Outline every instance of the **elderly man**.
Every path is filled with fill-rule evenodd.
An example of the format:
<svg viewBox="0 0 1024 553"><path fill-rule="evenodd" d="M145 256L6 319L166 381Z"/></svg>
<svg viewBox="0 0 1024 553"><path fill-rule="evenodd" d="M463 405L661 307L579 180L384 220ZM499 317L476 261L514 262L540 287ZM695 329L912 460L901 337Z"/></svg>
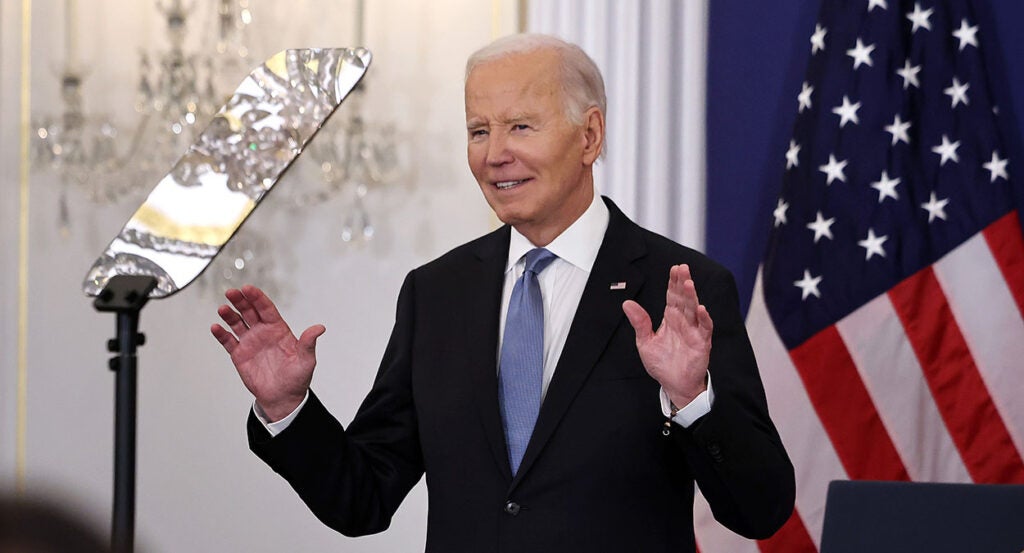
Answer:
<svg viewBox="0 0 1024 553"><path fill-rule="evenodd" d="M320 520L348 536L383 531L410 488L425 474L429 493L427 552L551 552L695 551L691 512L695 481L705 494L718 520L742 535L763 539L788 520L794 501L793 470L769 416L755 361L738 311L736 286L728 271L702 255L636 226L608 200L594 196L593 167L604 146L606 96L598 68L581 49L551 37L521 34L496 41L473 55L467 65L465 97L469 166L490 206L505 225L409 273L400 293L395 326L372 389L347 429L330 415L309 389L321 325L310 327L297 340L270 300L255 286L229 291L219 314L230 329L211 327L255 399L248 430L252 449L289 482ZM662 315L656 332L649 313Z"/></svg>

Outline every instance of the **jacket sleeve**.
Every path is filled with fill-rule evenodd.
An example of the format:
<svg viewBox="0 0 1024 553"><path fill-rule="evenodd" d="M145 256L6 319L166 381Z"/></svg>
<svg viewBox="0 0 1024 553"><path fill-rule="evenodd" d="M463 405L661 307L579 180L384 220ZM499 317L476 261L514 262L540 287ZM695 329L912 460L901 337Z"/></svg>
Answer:
<svg viewBox="0 0 1024 553"><path fill-rule="evenodd" d="M423 474L423 463L411 386L411 356L414 327L414 278L411 272L403 284L399 297L395 325L373 386L347 430L327 410L312 391L308 402L288 427L273 438L251 412L247 425L250 448L276 472L284 477L316 516L328 526L348 536L357 536L380 532L388 528L392 517L401 502Z"/></svg>
<svg viewBox="0 0 1024 553"><path fill-rule="evenodd" d="M768 538L787 521L793 510L795 494L794 470L769 415L765 395L754 356L738 306L738 296L733 276L722 267L696 282L699 298L708 310L714 325L709 371L715 395L711 411L686 429L677 426L673 433L680 445L702 493L708 501L716 520L740 535L755 539Z"/></svg>

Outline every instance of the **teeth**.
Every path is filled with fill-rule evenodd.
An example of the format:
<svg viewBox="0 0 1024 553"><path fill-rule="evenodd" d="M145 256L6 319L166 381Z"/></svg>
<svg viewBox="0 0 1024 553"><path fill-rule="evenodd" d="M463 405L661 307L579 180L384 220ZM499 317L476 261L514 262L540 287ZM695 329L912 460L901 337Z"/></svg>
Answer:
<svg viewBox="0 0 1024 553"><path fill-rule="evenodd" d="M500 189L506 189L525 182L526 179L520 179L522 180L510 181L503 181L495 183L496 187Z"/></svg>

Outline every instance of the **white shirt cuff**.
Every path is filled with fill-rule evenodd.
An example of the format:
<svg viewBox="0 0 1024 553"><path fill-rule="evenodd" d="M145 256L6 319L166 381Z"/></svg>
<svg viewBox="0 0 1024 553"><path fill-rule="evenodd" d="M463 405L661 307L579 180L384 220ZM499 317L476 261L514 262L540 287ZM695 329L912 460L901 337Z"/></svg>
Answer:
<svg viewBox="0 0 1024 553"><path fill-rule="evenodd" d="M708 378L707 389L696 396L690 403L678 410L677 414L671 420L685 428L689 427L701 417L709 413L714 400L714 394L710 378ZM660 401L663 414L667 417L671 417L671 401L664 389L660 387Z"/></svg>
<svg viewBox="0 0 1024 553"><path fill-rule="evenodd" d="M309 397L308 389L303 400L291 413L279 421L273 422L268 422L267 417L260 406L254 400L253 407L253 411L257 418L272 436L276 436L285 430L291 423L305 405Z"/></svg>

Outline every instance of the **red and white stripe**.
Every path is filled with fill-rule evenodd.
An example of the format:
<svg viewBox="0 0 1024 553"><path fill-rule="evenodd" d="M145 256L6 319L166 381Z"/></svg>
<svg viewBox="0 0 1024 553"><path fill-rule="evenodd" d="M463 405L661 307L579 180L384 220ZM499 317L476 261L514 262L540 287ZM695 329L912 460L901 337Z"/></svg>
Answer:
<svg viewBox="0 0 1024 553"><path fill-rule="evenodd" d="M761 275L757 278L747 322L773 419L795 467L797 483L796 511L790 521L772 539L757 542L740 538L717 524L702 496L695 501L695 524L701 553L816 552L820 544L828 482L838 479L910 480L952 482L1024 483L1024 343L1024 241L1016 211L1000 219L929 267L915 274L788 352L775 331L764 302Z"/></svg>

